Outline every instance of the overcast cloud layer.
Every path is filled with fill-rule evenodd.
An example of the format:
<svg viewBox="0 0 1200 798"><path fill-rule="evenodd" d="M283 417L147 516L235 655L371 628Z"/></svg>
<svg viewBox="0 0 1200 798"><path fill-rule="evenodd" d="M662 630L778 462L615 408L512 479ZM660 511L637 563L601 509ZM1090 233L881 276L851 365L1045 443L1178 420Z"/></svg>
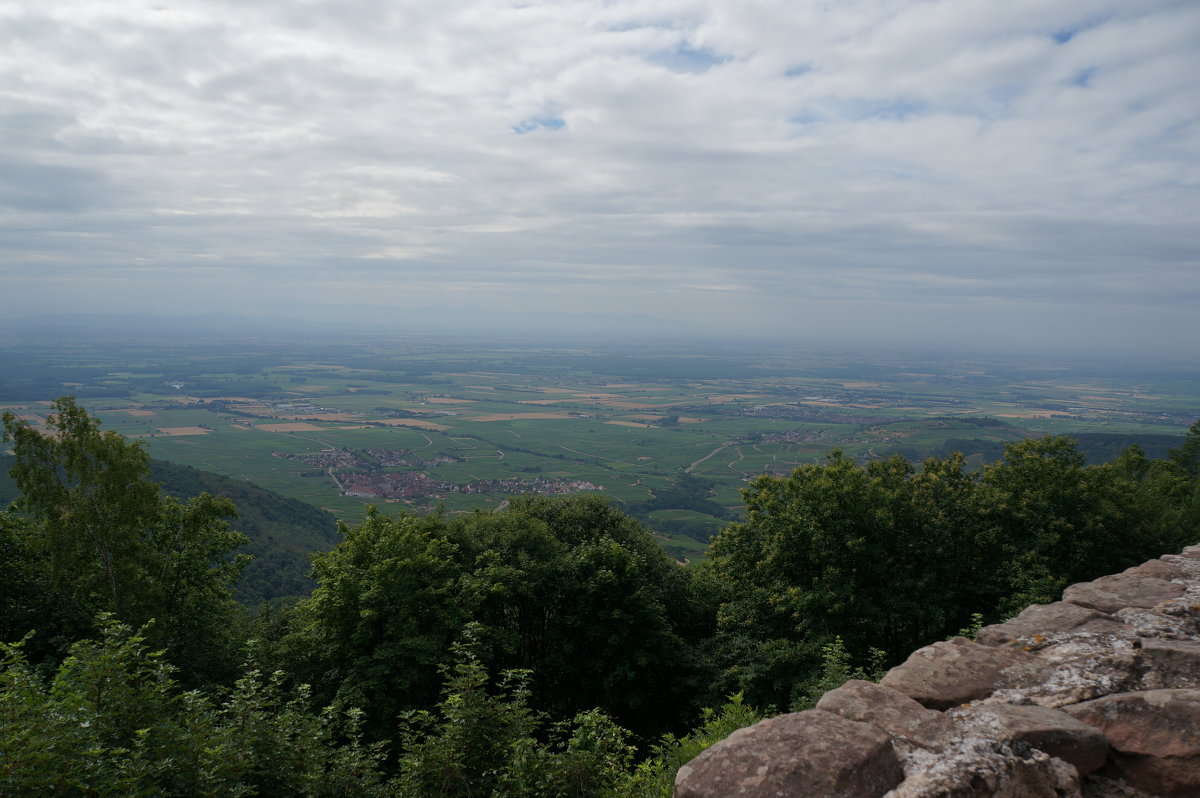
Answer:
<svg viewBox="0 0 1200 798"><path fill-rule="evenodd" d="M215 312L404 318L410 309L561 322L565 314L606 314L687 324L709 332L995 343L1003 346L1191 351L1200 331L1200 2L1155 0L625 0L540 3L349 0L0 2L0 269L6 313L73 311Z"/></svg>

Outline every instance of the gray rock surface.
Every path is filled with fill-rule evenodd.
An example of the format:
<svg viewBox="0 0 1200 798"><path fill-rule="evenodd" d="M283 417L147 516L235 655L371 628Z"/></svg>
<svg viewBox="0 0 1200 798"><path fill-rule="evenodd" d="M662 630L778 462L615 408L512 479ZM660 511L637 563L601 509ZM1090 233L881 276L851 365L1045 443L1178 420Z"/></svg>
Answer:
<svg viewBox="0 0 1200 798"><path fill-rule="evenodd" d="M1072 585L1063 592L1063 600L1084 607L1108 613L1112 613L1124 608L1139 608L1150 609L1163 602L1183 596L1185 586L1164 580L1131 574L1123 573L1102 577L1093 581Z"/></svg>
<svg viewBox="0 0 1200 798"><path fill-rule="evenodd" d="M1137 638L1081 633L1058 640L1036 653L1044 668L1044 677L1038 681L996 691L987 701L1021 704L1032 703L1052 707L1061 707L1112 693L1140 689L1143 675Z"/></svg>
<svg viewBox="0 0 1200 798"><path fill-rule="evenodd" d="M1082 777L1104 766L1109 747L1104 735L1100 730L1061 711L1038 705L980 704L952 710L957 718L976 718L983 722L989 722L994 726L997 739L1014 747L1018 744L1025 744L1050 756L1059 758L1073 766Z"/></svg>
<svg viewBox="0 0 1200 798"><path fill-rule="evenodd" d="M1194 798L1200 795L1200 689L1163 689L1111 695L1065 708L1066 713L1103 731L1113 750L1112 762L1127 782L1140 789L1172 798Z"/></svg>
<svg viewBox="0 0 1200 798"><path fill-rule="evenodd" d="M1067 634L1086 632L1102 634L1116 634L1124 630L1121 622L1105 613L1070 603L1061 601L1045 605L1033 604L1014 618L1004 623L983 627L976 636L976 641L984 645L1016 645L1037 648L1049 641Z"/></svg>
<svg viewBox="0 0 1200 798"><path fill-rule="evenodd" d="M1178 565L1160 559L1156 559L1127 569L1122 573L1146 577L1168 580L1186 578L1188 572Z"/></svg>
<svg viewBox="0 0 1200 798"><path fill-rule="evenodd" d="M1145 673L1142 682L1143 689L1182 688L1200 688L1200 641L1192 640L1186 641L1149 639L1141 641L1141 660Z"/></svg>
<svg viewBox="0 0 1200 798"><path fill-rule="evenodd" d="M879 798L903 781L904 774L887 734L870 724L852 721L819 709L774 717L733 733L730 737L706 750L676 774L675 798Z"/></svg>
<svg viewBox="0 0 1200 798"><path fill-rule="evenodd" d="M902 664L890 670L881 681L882 685L901 692L928 708L943 710L987 696L999 688L1034 682L1044 677L1040 661L1032 655L1019 649L987 647L960 637L950 641L936 643L916 651Z"/></svg>
<svg viewBox="0 0 1200 798"><path fill-rule="evenodd" d="M1074 767L1041 751L1025 746L1018 750L1001 740L998 727L993 719L954 711L955 733L943 750L935 753L917 748L903 758L907 779L885 798L1079 798L1081 790L1078 774Z"/></svg>

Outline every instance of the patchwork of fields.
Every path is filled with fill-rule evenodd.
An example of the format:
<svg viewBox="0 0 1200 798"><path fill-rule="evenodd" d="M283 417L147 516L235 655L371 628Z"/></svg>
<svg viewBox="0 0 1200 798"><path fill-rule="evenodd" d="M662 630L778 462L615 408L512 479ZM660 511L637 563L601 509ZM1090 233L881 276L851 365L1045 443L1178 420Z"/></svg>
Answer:
<svg viewBox="0 0 1200 798"><path fill-rule="evenodd" d="M958 448L981 462L1004 442L1047 433L1112 433L1148 437L1182 434L1200 414L1194 382L1171 375L1154 380L974 363L858 361L848 364L835 358L749 352L732 357L468 349L414 351L411 345L346 350L343 363L292 348L254 354L256 367L232 369L196 355L172 360L172 368L113 360L108 372L90 362L81 400L106 427L144 442L152 456L243 479L356 521L369 503L426 511L439 506L450 512L501 506L511 493L598 490L663 528L680 555L701 550L708 532L738 516L741 488L757 473L787 474L799 464L817 462L835 446L862 460L900 453L914 460ZM654 505L657 495L677 484L685 474L706 491L712 512ZM7 409L35 422L47 409L46 399L4 402ZM118 395L102 396L106 384Z"/></svg>

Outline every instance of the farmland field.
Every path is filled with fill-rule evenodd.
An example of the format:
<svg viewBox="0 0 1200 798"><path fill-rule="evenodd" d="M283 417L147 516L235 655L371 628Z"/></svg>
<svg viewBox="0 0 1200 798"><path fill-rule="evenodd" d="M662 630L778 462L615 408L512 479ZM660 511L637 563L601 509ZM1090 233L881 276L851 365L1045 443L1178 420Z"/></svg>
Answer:
<svg viewBox="0 0 1200 798"><path fill-rule="evenodd" d="M36 424L57 394L74 394L108 428L142 441L152 456L249 481L355 522L369 503L396 510L457 512L499 507L514 493L600 491L661 532L667 549L684 558L702 552L708 535L740 514L740 490L758 473L787 474L799 464L819 462L835 446L861 460L900 454L914 461L960 449L976 464L997 456L1003 443L1056 432L1089 437L1109 448L1136 440L1153 456L1173 444L1200 415L1200 377L1185 365L1068 364L951 358L932 355L811 353L774 346L545 347L522 342L213 340L207 342L63 341L11 344L0 351L0 404ZM673 507L664 504L684 478L693 490Z"/></svg>

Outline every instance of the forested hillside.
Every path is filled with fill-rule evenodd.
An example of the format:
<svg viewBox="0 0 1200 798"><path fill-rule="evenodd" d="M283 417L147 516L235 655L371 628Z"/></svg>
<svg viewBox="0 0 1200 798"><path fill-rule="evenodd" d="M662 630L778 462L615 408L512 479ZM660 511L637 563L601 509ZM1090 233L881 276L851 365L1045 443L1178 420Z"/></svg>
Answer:
<svg viewBox="0 0 1200 798"><path fill-rule="evenodd" d="M246 563L235 554L246 541L225 522L232 504L204 493L183 500L160 491L144 449L100 427L69 399L62 399L45 435L6 414L5 437L16 453L11 474L20 493L16 511L0 513L0 633L8 642L0 691L0 794L667 796L674 769L706 745L764 713L805 706L831 679L893 663L913 649L981 621L994 622L1032 601L1049 601L1067 584L1108 573L1200 540L1200 422L1166 458L1151 459L1134 446L1106 463L1089 465L1074 441L1060 437L1019 441L979 472L954 454L915 466L899 456L862 465L834 450L823 464L800 466L788 477L760 476L743 491L747 518L722 529L707 560L685 569L672 561L639 522L596 495L515 498L505 509L457 516L370 513L361 524L340 527L340 543L314 559L315 590L297 604L253 615L233 595ZM172 488L185 492L217 485L180 471ZM679 488L703 505L704 484L683 480Z"/></svg>
<svg viewBox="0 0 1200 798"><path fill-rule="evenodd" d="M281 496L252 484L175 463L149 459L150 478L168 495L181 500L205 492L231 500L237 513L231 524L248 538L247 542L239 551L251 557L236 588L236 599L252 607L263 601L301 597L310 593L315 583L310 579L311 553L330 550L337 541L336 522L329 514L303 502ZM15 461L11 455L0 454L0 507L6 506L19 497L19 491L9 472Z"/></svg>

